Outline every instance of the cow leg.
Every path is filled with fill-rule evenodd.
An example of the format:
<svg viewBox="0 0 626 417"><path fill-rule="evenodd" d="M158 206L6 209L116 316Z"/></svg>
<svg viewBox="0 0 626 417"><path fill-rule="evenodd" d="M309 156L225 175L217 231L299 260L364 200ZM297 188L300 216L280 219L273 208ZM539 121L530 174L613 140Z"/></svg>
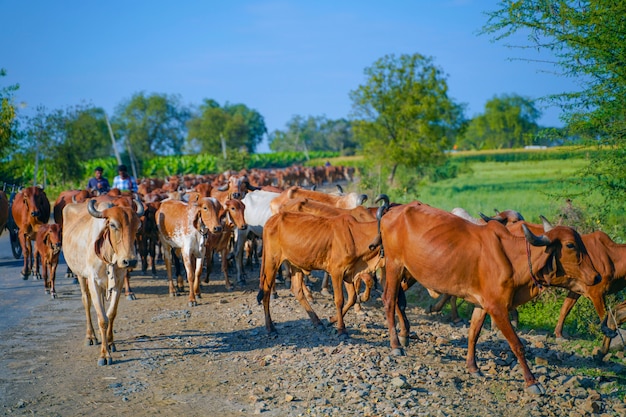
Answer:
<svg viewBox="0 0 626 417"><path fill-rule="evenodd" d="M305 310L309 316L313 324L318 327L323 327L323 325L317 314L315 313L305 295L303 290L304 284L302 271L295 271L291 279L292 281L291 290L294 295L298 301Z"/></svg>
<svg viewBox="0 0 626 417"><path fill-rule="evenodd" d="M149 252L151 263L151 268L152 276L155 277L157 276L156 265L156 242L154 238L151 238L149 244Z"/></svg>
<svg viewBox="0 0 626 417"><path fill-rule="evenodd" d="M243 265L244 245L247 238L248 231L246 231L236 228L234 233L235 237L234 254L235 259L236 275L237 283L242 286L245 285L245 275Z"/></svg>
<svg viewBox="0 0 626 417"><path fill-rule="evenodd" d="M167 246L163 243L163 250L162 252L166 269L169 287L169 294L171 298L177 295L177 292L174 286L172 276L172 249Z"/></svg>
<svg viewBox="0 0 626 417"><path fill-rule="evenodd" d="M562 332L564 325L564 321L579 298L580 294L570 291L565 299L561 308L557 324L555 328L554 333L557 339L564 339Z"/></svg>
<svg viewBox="0 0 626 417"><path fill-rule="evenodd" d="M532 373L527 363L523 346L510 321L508 311L506 308L502 308L498 306L489 312L492 319L507 340L522 369L523 374L526 385L527 393L540 395L545 394L545 390L542 386L536 379Z"/></svg>
<svg viewBox="0 0 626 417"><path fill-rule="evenodd" d="M102 366L112 363L109 347L108 332L109 321L105 307L104 293L106 292L106 289L98 288L94 278L90 278L87 284L98 320L98 324L101 340L100 356L97 365ZM119 297L119 292L115 286L112 296Z"/></svg>
<svg viewBox="0 0 626 417"><path fill-rule="evenodd" d="M473 311L468 332L468 350L466 360L466 366L471 375L480 376L482 375L477 365L475 356L476 352L476 344L485 320L487 313L483 308L475 307Z"/></svg>
<svg viewBox="0 0 626 417"><path fill-rule="evenodd" d="M49 270L48 278L47 279L49 283L50 293L50 294L53 299L57 298L57 294L55 288L55 284L56 272L58 264L58 258L57 258L55 259L54 259L48 264Z"/></svg>
<svg viewBox="0 0 626 417"><path fill-rule="evenodd" d="M173 262L174 260L175 271L177 279L177 291L181 293L185 292L184 291L184 283L182 275L182 270L181 259L182 255L179 256L174 249L172 249L173 253L172 254Z"/></svg>
<svg viewBox="0 0 626 417"><path fill-rule="evenodd" d="M18 234L22 250L24 259L23 266L21 273L23 280L27 280L31 272L29 264L30 260L31 249L30 240L23 232Z"/></svg>
<svg viewBox="0 0 626 417"><path fill-rule="evenodd" d="M113 290L110 297L106 315L108 319L108 323L106 331L106 341L108 357L108 364L112 364L112 359L110 355L112 352L116 352L116 347L114 341L114 333L113 328L121 293L122 280L119 275L123 273L125 278L128 274L128 270L125 272L119 270L115 272L117 273L116 285ZM103 339L103 345L105 344Z"/></svg>
<svg viewBox="0 0 626 417"><path fill-rule="evenodd" d="M275 326L272 321L270 311L270 301L275 285L276 275L280 266L275 263L268 254L269 250L263 252L260 276L260 289L256 299L259 303L262 299L264 310L265 320L265 324L268 334L274 334L277 332Z"/></svg>
<svg viewBox="0 0 626 417"><path fill-rule="evenodd" d="M330 271L334 292L334 298L336 309L337 319L336 324L337 330L337 334L341 337L348 337L347 331L345 327L344 319L343 315L344 297L342 286L343 276L342 271Z"/></svg>
<svg viewBox="0 0 626 417"><path fill-rule="evenodd" d="M391 350L392 348L391 354L397 356L401 356L405 354L401 347L395 324L395 318L401 281L402 277L402 265L398 265L387 260L387 265L383 269L383 276L385 280L385 285L382 297L387 321Z"/></svg>
<svg viewBox="0 0 626 417"><path fill-rule="evenodd" d="M406 312L406 306L407 304L405 292L401 287L399 287L396 308L396 312L398 316L400 331L398 335L398 339L402 347L408 347L409 342L410 324L407 317Z"/></svg>
<svg viewBox="0 0 626 417"><path fill-rule="evenodd" d="M91 297L89 289L87 286L86 279L82 277L77 277L78 281L80 285L81 293L81 298L86 316L86 338L85 345L88 346L94 345L98 343L92 321L91 314Z"/></svg>
<svg viewBox="0 0 626 417"><path fill-rule="evenodd" d="M329 291L329 276L328 272L324 271L324 275L323 277L320 291L322 295L326 296L330 296L331 295Z"/></svg>
<svg viewBox="0 0 626 417"><path fill-rule="evenodd" d="M618 334L620 334L615 331L622 323L626 322L626 300L616 306L613 311L606 315L602 323L602 328L605 328ZM608 336L606 331L602 344L601 351L602 357L607 354L609 350L612 337Z"/></svg>
<svg viewBox="0 0 626 417"><path fill-rule="evenodd" d="M344 286L346 289L347 297L343 306L341 314L345 317L345 315L351 307L356 304L357 296L357 285L356 281L352 283L344 282ZM338 320L336 316L332 316L329 321L332 323L336 322Z"/></svg>
<svg viewBox="0 0 626 417"><path fill-rule="evenodd" d="M225 288L230 291L234 288L230 282L228 274L228 247L221 251L222 274L223 272L224 278Z"/></svg>
<svg viewBox="0 0 626 417"><path fill-rule="evenodd" d="M206 274L205 278L203 282L208 285L210 281L209 279L211 271L212 273L212 268L214 255L214 251L211 249L206 249L205 258L206 270Z"/></svg>
<svg viewBox="0 0 626 417"><path fill-rule="evenodd" d="M136 298L130 286L130 269L126 269L123 280L124 284L126 299L129 300L135 300Z"/></svg>
<svg viewBox="0 0 626 417"><path fill-rule="evenodd" d="M43 268L44 267L45 261L42 257L42 255L36 250L35 250L34 254L34 258L33 277L36 279L42 279L42 272L40 272L40 264ZM45 282L44 281L44 285L46 288L46 293L47 291L47 287Z"/></svg>
<svg viewBox="0 0 626 417"><path fill-rule="evenodd" d="M182 259L186 272L189 289L188 306L192 307L197 305L196 295L195 280L196 276L195 269L195 258L191 255L187 254L183 254Z"/></svg>

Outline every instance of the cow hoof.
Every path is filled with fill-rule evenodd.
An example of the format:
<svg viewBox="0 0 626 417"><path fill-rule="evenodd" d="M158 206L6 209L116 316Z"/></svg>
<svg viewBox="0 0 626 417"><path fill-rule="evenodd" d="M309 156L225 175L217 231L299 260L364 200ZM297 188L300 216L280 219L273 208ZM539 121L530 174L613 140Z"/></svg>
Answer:
<svg viewBox="0 0 626 417"><path fill-rule="evenodd" d="M277 299L279 297L277 293L272 293L271 298L272 299Z"/></svg>
<svg viewBox="0 0 626 417"><path fill-rule="evenodd" d="M52 299L56 299L57 297L57 293L55 292L51 292L50 294Z"/></svg>
<svg viewBox="0 0 626 417"><path fill-rule="evenodd" d="M105 358L99 358L98 362L98 366L106 366L107 364L107 359Z"/></svg>
<svg viewBox="0 0 626 417"><path fill-rule="evenodd" d="M402 347L407 348L409 344L409 338L405 336L399 336L399 341Z"/></svg>
<svg viewBox="0 0 626 417"><path fill-rule="evenodd" d="M527 393L533 395L544 395L546 392L544 388L540 383L536 383L527 387L526 390Z"/></svg>
<svg viewBox="0 0 626 417"><path fill-rule="evenodd" d="M403 349L399 348L395 348L391 350L391 355L394 356L405 356L405 353Z"/></svg>
<svg viewBox="0 0 626 417"><path fill-rule="evenodd" d="M321 292L320 290L321 295L325 296L326 297L330 297L332 296L328 290L327 288L322 288Z"/></svg>
<svg viewBox="0 0 626 417"><path fill-rule="evenodd" d="M117 350L116 351L116 346L113 342L110 346L110 351L112 352L116 352Z"/></svg>
<svg viewBox="0 0 626 417"><path fill-rule="evenodd" d="M470 375L475 378L479 379L483 377L483 375L481 371L479 369L478 371L472 372L470 372Z"/></svg>
<svg viewBox="0 0 626 417"><path fill-rule="evenodd" d="M22 279L24 280L28 280L29 276L29 274L27 274L21 273Z"/></svg>
<svg viewBox="0 0 626 417"><path fill-rule="evenodd" d="M188 304L189 307L193 307L197 306L197 301L189 301Z"/></svg>

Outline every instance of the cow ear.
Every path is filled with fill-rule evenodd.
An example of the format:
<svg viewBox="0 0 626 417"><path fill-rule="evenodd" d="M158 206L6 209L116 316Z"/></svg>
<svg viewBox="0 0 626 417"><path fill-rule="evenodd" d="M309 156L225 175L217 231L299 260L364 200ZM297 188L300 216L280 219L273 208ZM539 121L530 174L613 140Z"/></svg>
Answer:
<svg viewBox="0 0 626 417"><path fill-rule="evenodd" d="M103 252L104 245L106 244L109 239L109 234L110 234L109 230L108 225L102 231L96 240L94 246L95 252L98 257L99 258L106 262L108 262L105 257L105 255Z"/></svg>
<svg viewBox="0 0 626 417"><path fill-rule="evenodd" d="M47 230L44 234L43 238L43 242L46 247L49 243L50 232L48 231Z"/></svg>

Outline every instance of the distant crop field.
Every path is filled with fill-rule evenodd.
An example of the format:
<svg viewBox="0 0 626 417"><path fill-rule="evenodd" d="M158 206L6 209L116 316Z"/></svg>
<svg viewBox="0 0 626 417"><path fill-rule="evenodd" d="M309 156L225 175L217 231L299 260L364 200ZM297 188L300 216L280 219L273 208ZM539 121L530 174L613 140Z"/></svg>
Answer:
<svg viewBox="0 0 626 417"><path fill-rule="evenodd" d="M574 159L570 160L554 160L511 162L469 162L457 178L424 184L418 188L418 199L433 206L447 210L457 207L463 207L476 217L480 211L491 216L496 208L499 210L512 209L520 211L529 221L538 221L541 214L549 218L556 214L564 203L563 199L558 199L555 195L566 194L575 201L582 190L564 181L588 164L586 159Z"/></svg>

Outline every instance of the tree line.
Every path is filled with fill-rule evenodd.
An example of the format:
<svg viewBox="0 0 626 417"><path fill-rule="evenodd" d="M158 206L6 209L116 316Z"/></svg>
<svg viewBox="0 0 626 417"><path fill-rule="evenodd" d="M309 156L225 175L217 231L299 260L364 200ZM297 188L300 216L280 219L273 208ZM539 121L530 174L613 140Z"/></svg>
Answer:
<svg viewBox="0 0 626 417"><path fill-rule="evenodd" d="M362 154L371 172L385 175L391 185L398 166L414 169L416 177L425 176L447 163L447 153L451 150L471 150L513 148L529 145L548 145L567 141L615 147L617 152L597 161L592 168L600 187L626 194L626 175L622 169L615 170L624 160L623 142L625 121L622 90L625 83L622 48L624 31L620 18L626 6L621 2L597 3L584 1L573 3L536 1L503 3L490 13L482 32L501 42L516 32L528 33L527 46L550 49L557 59L553 66L562 70L564 76L579 77L583 90L550 98L567 112L567 129L545 128L537 124L541 114L532 99L514 94L496 95L486 103L483 114L467 117L465 105L450 98L445 70L436 64L434 58L417 53L381 57L364 70L364 81L349 93L353 111L344 119L332 120L322 116L293 116L282 130L268 132L262 114L244 104L221 103L207 98L198 106L185 106L178 95L139 92L121 102L109 119L102 108L87 103L53 111L40 106L33 116L23 117L13 102L13 96L19 85L0 87L0 179L28 181L43 172L56 182L68 182L86 176L83 161L120 154L123 161L141 169L151 157L202 153L222 156L224 160L246 160L240 156L254 154L262 140L267 137L271 151L331 151L341 155Z"/></svg>

